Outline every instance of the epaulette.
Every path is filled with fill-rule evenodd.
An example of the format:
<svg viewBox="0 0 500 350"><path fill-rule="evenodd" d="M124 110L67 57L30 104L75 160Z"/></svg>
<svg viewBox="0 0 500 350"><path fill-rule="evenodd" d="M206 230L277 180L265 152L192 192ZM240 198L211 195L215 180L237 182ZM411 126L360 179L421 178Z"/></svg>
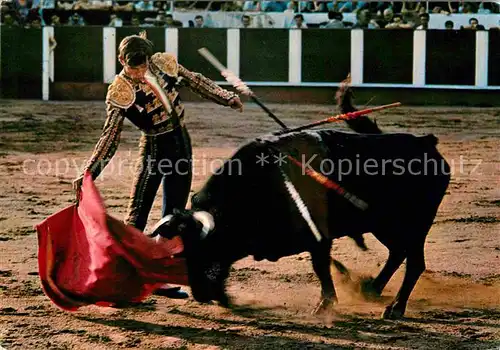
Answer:
<svg viewBox="0 0 500 350"><path fill-rule="evenodd" d="M169 53L156 53L151 57L151 61L161 70L168 75L172 77L177 77L178 73L178 64L177 60L175 56Z"/></svg>
<svg viewBox="0 0 500 350"><path fill-rule="evenodd" d="M128 109L134 103L135 99L135 94L133 86L124 78L118 75L117 75L114 80L110 85L107 92L106 101L119 108Z"/></svg>

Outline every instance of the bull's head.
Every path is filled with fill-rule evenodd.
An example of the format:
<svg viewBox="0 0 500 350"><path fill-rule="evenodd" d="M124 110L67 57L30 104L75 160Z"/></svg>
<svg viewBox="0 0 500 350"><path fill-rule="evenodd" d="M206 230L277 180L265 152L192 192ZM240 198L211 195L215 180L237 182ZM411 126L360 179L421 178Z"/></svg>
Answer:
<svg viewBox="0 0 500 350"><path fill-rule="evenodd" d="M198 302L208 302L212 300L218 301L223 305L228 305L228 299L225 293L225 280L229 273L230 264L222 261L219 250L217 234L215 222L213 216L207 211L176 210L171 214L166 216L155 225L151 236L161 236L169 239L178 235L182 237L184 245L184 255L186 262L189 276L189 281L193 296Z"/></svg>

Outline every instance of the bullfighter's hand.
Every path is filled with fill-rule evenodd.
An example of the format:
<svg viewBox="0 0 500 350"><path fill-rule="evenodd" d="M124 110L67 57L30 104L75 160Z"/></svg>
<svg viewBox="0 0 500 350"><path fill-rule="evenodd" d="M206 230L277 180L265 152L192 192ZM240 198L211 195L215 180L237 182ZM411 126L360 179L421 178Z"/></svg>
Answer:
<svg viewBox="0 0 500 350"><path fill-rule="evenodd" d="M239 97L235 97L231 99L228 104L232 109L239 110L241 113L243 110L243 105Z"/></svg>
<svg viewBox="0 0 500 350"><path fill-rule="evenodd" d="M83 183L83 175L74 180L73 183L73 190L75 191L76 197L76 204L78 205L80 199L82 183Z"/></svg>

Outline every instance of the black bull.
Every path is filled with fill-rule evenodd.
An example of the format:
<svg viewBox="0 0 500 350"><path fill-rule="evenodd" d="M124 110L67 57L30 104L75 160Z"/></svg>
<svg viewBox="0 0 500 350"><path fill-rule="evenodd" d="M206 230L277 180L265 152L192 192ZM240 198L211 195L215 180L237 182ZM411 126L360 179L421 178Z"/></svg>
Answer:
<svg viewBox="0 0 500 350"><path fill-rule="evenodd" d="M185 254L193 297L200 302L216 300L228 306L228 300L224 287L231 265L238 260L251 255L257 260L266 259L270 261L307 251L311 253L313 268L321 283L322 297L317 310L322 310L337 301L330 271L331 261L330 254L332 239L348 235L354 237L370 232L390 250L388 260L378 276L371 281L371 291L380 294L392 276L406 258L407 264L403 283L395 299L385 310L384 318L403 317L409 296L425 267L424 242L449 183L449 165L436 149L437 139L432 135L418 137L402 133L380 134L359 134L327 130L320 130L255 140L243 146L209 179L201 190L193 196L191 210L174 213L158 231L167 238L180 233L185 243ZM366 211L358 208L334 191L328 189L303 173L303 169L289 162L280 165L301 196L323 238L318 241L297 208L285 186L278 164L280 151L293 156L303 164L322 173L367 203ZM200 234L208 221L192 215L196 212L208 212L213 219L208 235Z"/></svg>

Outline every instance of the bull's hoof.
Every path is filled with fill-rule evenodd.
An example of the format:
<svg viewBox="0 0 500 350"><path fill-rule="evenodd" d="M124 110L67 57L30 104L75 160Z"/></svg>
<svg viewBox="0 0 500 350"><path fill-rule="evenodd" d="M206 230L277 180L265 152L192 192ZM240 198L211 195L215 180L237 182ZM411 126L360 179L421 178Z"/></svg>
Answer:
<svg viewBox="0 0 500 350"><path fill-rule="evenodd" d="M338 301L336 297L332 297L328 298L322 298L318 304L314 309L311 314L315 316L318 316L330 311L333 311L334 306Z"/></svg>
<svg viewBox="0 0 500 350"><path fill-rule="evenodd" d="M388 305L390 306L387 306L382 316L383 319L387 319L392 320L402 319L404 316L404 311L406 310L402 310L393 305Z"/></svg>
<svg viewBox="0 0 500 350"><path fill-rule="evenodd" d="M225 294L221 296L220 295L218 299L219 305L225 308L231 308L232 304L230 298Z"/></svg>
<svg viewBox="0 0 500 350"><path fill-rule="evenodd" d="M231 298L225 293L218 293L218 295L214 298L220 306L227 308L231 308L232 306Z"/></svg>
<svg viewBox="0 0 500 350"><path fill-rule="evenodd" d="M372 300L377 299L381 296L381 292L375 287L373 283L375 279L371 277L365 277L367 278L362 278L359 283L360 285L360 291L363 297L368 300Z"/></svg>

